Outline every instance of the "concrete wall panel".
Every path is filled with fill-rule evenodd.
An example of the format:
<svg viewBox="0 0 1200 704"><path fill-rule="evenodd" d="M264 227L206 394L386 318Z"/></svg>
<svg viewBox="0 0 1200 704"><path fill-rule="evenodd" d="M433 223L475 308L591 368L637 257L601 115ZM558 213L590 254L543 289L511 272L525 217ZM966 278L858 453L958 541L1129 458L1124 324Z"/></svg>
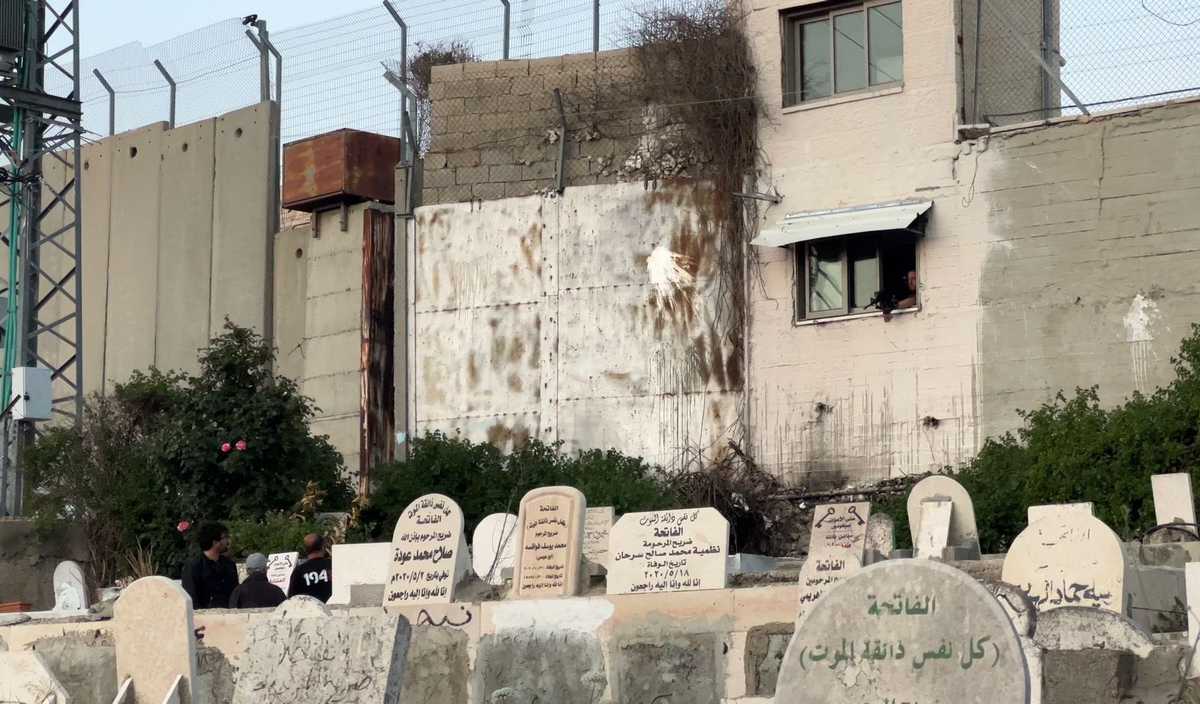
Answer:
<svg viewBox="0 0 1200 704"><path fill-rule="evenodd" d="M112 173L112 139L83 146L81 157L83 161L81 173L82 185L82 298L80 304L83 328L83 386L85 393L102 391L105 379L106 333L108 312L111 179Z"/></svg>
<svg viewBox="0 0 1200 704"><path fill-rule="evenodd" d="M159 214L159 198L162 179L160 171L165 123L156 123L147 127L118 135L112 139L112 180L108 323L106 337L105 377L119 383L126 381L132 371L149 368L155 361L155 328L159 286L157 277Z"/></svg>
<svg viewBox="0 0 1200 704"><path fill-rule="evenodd" d="M207 345L210 337L209 316L199 303L210 300L213 232L213 181L215 155L214 134L216 120L210 119L163 132L162 171L159 224L158 279L160 283L157 316L156 365L162 369L177 369L193 372L198 370L197 355L199 349Z"/></svg>
<svg viewBox="0 0 1200 704"><path fill-rule="evenodd" d="M274 314L275 343L277 351L277 373L294 380L302 380L304 368L303 346L305 335L306 298L308 265L307 260L309 243L312 237L312 230L305 228L281 231L275 238Z"/></svg>
<svg viewBox="0 0 1200 704"><path fill-rule="evenodd" d="M269 293L273 288L271 277L273 248L272 237L271 189L276 180L272 172L272 132L277 113L274 103L261 103L216 118L216 134L212 266L212 295L210 309L210 329L219 331L226 316L238 324L251 327L269 336Z"/></svg>

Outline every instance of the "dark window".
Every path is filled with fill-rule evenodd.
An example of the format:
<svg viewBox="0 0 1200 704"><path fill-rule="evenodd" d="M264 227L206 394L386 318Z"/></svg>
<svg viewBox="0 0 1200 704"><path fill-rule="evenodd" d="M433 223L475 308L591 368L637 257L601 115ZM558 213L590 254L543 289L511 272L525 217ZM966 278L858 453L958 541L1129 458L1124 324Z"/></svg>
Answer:
<svg viewBox="0 0 1200 704"><path fill-rule="evenodd" d="M784 76L784 105L788 106L827 97L901 82L903 73L903 43L901 2L892 1L838 6L817 12L788 13L783 16Z"/></svg>
<svg viewBox="0 0 1200 704"><path fill-rule="evenodd" d="M916 275L916 235L907 231L890 231L819 240L794 245L797 276L797 319L801 320L853 314L875 310L913 309L917 304L915 287L910 286L909 273Z"/></svg>

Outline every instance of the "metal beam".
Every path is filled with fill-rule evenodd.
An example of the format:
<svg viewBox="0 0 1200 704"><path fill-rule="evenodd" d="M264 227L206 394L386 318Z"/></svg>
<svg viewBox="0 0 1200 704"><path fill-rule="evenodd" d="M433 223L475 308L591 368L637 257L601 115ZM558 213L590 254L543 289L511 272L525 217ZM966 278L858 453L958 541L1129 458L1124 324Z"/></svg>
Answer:
<svg viewBox="0 0 1200 704"><path fill-rule="evenodd" d="M160 60L156 59L153 63L169 85L169 125L172 130L176 125L176 106L177 84Z"/></svg>
<svg viewBox="0 0 1200 704"><path fill-rule="evenodd" d="M69 118L79 118L82 114L80 101L22 89L17 87L7 86L0 86L0 98L11 103L13 107Z"/></svg>
<svg viewBox="0 0 1200 704"><path fill-rule="evenodd" d="M115 98L116 92L98 69L93 69L93 73L101 84L109 94L109 136L115 135Z"/></svg>

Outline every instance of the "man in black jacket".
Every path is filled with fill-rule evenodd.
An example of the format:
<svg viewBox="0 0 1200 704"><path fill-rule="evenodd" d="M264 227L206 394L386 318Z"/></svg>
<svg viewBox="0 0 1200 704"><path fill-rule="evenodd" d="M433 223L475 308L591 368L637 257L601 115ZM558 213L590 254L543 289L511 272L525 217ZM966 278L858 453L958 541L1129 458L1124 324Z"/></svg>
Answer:
<svg viewBox="0 0 1200 704"><path fill-rule="evenodd" d="M227 555L230 549L230 539L228 530L221 523L210 523L201 526L198 531L198 539L202 554L185 565L182 576L182 586L191 598L194 609L227 608L231 594L238 584L237 568L235 564Z"/></svg>
<svg viewBox="0 0 1200 704"><path fill-rule="evenodd" d="M247 577L233 592L230 598L229 605L230 609L251 608L274 608L286 600L286 596L280 588L267 580L267 557L260 553L253 553L246 558Z"/></svg>
<svg viewBox="0 0 1200 704"><path fill-rule="evenodd" d="M304 546L307 560L299 565L293 572L289 584L288 596L293 597L301 594L311 596L325 603L330 598L332 589L332 562L326 550L324 537L317 534L307 534L304 539Z"/></svg>

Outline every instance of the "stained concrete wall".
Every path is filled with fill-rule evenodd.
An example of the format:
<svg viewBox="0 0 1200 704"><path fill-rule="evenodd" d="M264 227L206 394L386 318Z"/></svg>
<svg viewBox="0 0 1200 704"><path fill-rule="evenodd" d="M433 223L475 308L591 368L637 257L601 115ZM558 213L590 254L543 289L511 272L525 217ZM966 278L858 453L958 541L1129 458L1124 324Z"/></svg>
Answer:
<svg viewBox="0 0 1200 704"><path fill-rule="evenodd" d="M567 448L614 448L670 466L681 462L688 447L706 449L718 442L735 419L737 391L741 383L738 351L720 331L717 276L718 238L712 227L714 196L702 183L682 182L666 185L621 184L568 188L561 197L530 197L418 208L415 222L412 402L418 432L441 430L508 447L529 437L565 442Z"/></svg>
<svg viewBox="0 0 1200 704"><path fill-rule="evenodd" d="M0 517L0 601L29 603L34 610L46 610L54 607L53 574L58 564L64 560L72 560L84 564L90 559L83 530L60 528L41 533L31 521Z"/></svg>
<svg viewBox="0 0 1200 704"><path fill-rule="evenodd" d="M277 118L274 104L266 103L170 130L160 122L88 145L83 151L83 266L84 387L87 392L111 389L111 382L124 382L132 371L155 367L195 371L197 353L213 334L219 333L225 317L269 335L273 329L270 317L274 258L269 192L276 180L272 175L272 136Z"/></svg>

